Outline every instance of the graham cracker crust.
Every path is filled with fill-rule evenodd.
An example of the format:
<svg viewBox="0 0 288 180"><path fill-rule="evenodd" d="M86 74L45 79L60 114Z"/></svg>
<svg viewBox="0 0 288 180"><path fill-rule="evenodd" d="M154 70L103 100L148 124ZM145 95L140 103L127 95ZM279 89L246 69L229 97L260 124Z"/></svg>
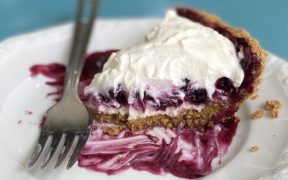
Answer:
<svg viewBox="0 0 288 180"><path fill-rule="evenodd" d="M107 123L111 123L119 125L124 126L133 131L143 130L150 127L159 126L169 128L177 127L186 125L190 127L205 126L205 125L212 126L217 120L216 114L227 105L225 102L218 102L216 103L211 103L203 108L200 112L194 109L188 109L177 115L172 117L164 114L161 114L152 116L148 116L144 118L140 118L131 120L128 120L128 115L116 114L102 114L94 112L95 119L100 122Z"/></svg>

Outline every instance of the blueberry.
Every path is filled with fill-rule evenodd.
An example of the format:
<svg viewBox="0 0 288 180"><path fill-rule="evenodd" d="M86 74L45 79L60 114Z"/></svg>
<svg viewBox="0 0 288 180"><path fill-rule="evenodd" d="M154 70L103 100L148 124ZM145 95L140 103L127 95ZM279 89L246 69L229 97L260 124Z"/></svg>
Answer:
<svg viewBox="0 0 288 180"><path fill-rule="evenodd" d="M127 103L127 99L125 93L122 88L120 84L119 84L116 90L114 92L114 88L113 90L112 88L108 90L108 93L111 99L113 99L113 100L118 102L121 105L126 105Z"/></svg>
<svg viewBox="0 0 288 180"><path fill-rule="evenodd" d="M228 93L230 93L234 91L235 90L235 86L234 88L232 81L229 78L225 77L221 77L223 78L220 78L217 80L215 85L217 89L223 90L224 91Z"/></svg>
<svg viewBox="0 0 288 180"><path fill-rule="evenodd" d="M208 98L206 89L202 88L198 89L192 89L188 90L185 96L185 100L186 100L192 103L197 104L205 103L206 102Z"/></svg>
<svg viewBox="0 0 288 180"><path fill-rule="evenodd" d="M127 103L127 99L125 95L125 93L122 89L121 91L117 92L115 96L116 101L120 104L122 105L126 105Z"/></svg>
<svg viewBox="0 0 288 180"><path fill-rule="evenodd" d="M164 111L167 107L176 106L176 105L175 101L171 100L167 99L169 100L165 99L159 99L159 103L157 105L157 109L159 110L163 110Z"/></svg>
<svg viewBox="0 0 288 180"><path fill-rule="evenodd" d="M100 101L104 102L105 104L109 103L110 99L110 98L100 93L99 92Z"/></svg>

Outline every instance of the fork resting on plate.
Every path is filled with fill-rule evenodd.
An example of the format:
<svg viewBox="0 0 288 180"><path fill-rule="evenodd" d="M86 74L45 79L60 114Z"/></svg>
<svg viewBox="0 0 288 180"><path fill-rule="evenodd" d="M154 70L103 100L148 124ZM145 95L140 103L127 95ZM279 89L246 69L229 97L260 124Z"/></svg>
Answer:
<svg viewBox="0 0 288 180"><path fill-rule="evenodd" d="M91 114L81 101L78 94L78 85L81 73L83 68L85 56L91 32L98 7L99 0L89 0L89 4L87 0L79 0L75 25L72 45L68 64L66 72L66 76L63 96L60 101L49 109L46 113L38 142L30 158L28 166L30 168L34 166L34 165L43 154L45 158L40 168L45 168L55 154L58 148L62 148L60 149L55 167L56 169L63 162L70 150L72 145L76 145L69 160L67 165L67 169L71 168L77 160L78 155L85 144L89 136L92 122L92 118ZM84 15L85 7L89 5L91 7L88 19L84 19Z"/></svg>

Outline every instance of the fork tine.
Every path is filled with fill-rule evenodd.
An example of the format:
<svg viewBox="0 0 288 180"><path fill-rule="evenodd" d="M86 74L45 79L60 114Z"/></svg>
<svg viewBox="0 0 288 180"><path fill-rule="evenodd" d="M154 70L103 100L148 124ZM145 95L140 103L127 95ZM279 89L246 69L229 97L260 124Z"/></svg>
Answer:
<svg viewBox="0 0 288 180"><path fill-rule="evenodd" d="M52 141L51 146L49 151L46 155L45 159L42 166L41 167L42 169L46 167L54 155L58 147L60 142L64 135L65 134L59 133L54 133L52 137Z"/></svg>
<svg viewBox="0 0 288 180"><path fill-rule="evenodd" d="M59 167L66 157L68 153L75 138L75 135L71 134L67 134L65 138L64 146L62 148L58 157L58 159L55 166L53 167L57 168Z"/></svg>
<svg viewBox="0 0 288 180"><path fill-rule="evenodd" d="M48 132L42 131L41 130L40 136L38 140L38 142L34 149L34 150L31 156L29 161L28 168L32 168L39 158L41 154L47 143L48 139L50 135Z"/></svg>
<svg viewBox="0 0 288 180"><path fill-rule="evenodd" d="M77 160L78 156L80 153L83 147L86 143L87 140L89 136L89 132L91 131L86 131L86 132L79 135L79 138L76 146L71 156L67 165L67 169L69 169L74 165Z"/></svg>

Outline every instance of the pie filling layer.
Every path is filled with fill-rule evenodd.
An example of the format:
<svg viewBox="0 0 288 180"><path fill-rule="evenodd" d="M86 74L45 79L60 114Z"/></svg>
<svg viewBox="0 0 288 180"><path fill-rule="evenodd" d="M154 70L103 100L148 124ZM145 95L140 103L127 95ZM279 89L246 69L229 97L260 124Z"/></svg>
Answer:
<svg viewBox="0 0 288 180"><path fill-rule="evenodd" d="M146 36L146 41L129 49L125 49L114 53L110 56L105 64L101 73L97 73L89 86L85 88L85 93L91 96L91 106L97 113L112 114L128 114L128 119L131 120L157 114L165 114L171 116L175 116L185 110L191 108L200 110L209 102L214 100L213 95L221 85L217 87L217 81L225 84L232 89L240 86L244 78L244 72L240 64L241 59L244 59L242 51L236 52L235 48L232 42L227 38L211 28L177 15L175 10L169 10L164 20L150 31Z"/></svg>

